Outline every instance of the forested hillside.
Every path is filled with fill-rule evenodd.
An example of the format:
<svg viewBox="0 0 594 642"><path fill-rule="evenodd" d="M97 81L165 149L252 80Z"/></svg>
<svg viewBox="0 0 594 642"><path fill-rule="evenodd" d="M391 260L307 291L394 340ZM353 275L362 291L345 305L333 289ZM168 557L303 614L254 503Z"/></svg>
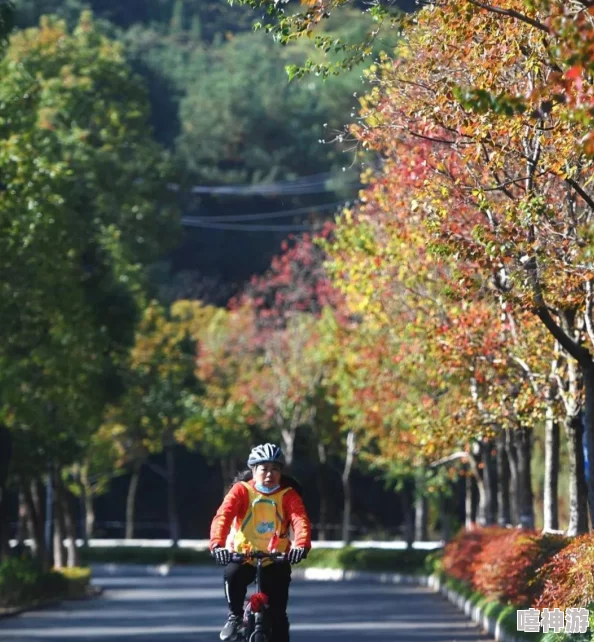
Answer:
<svg viewBox="0 0 594 642"><path fill-rule="evenodd" d="M143 78L150 96L154 134L175 156L179 184L186 186L246 185L282 182L275 192L245 194L233 187L230 194L202 193L190 195L183 189L178 194L185 215L195 217L238 217L233 219L195 220L186 225L179 247L153 270L153 280L168 301L180 296L200 297L222 305L251 274L264 271L284 238L334 214L337 205L355 196L358 186L358 167L353 167L352 142L343 141L344 128L356 110L356 97L363 89L361 70L326 81L313 77L303 81L288 83L284 66L303 63L307 56L321 56L309 42L281 49L264 32L252 32L252 23L262 17L246 7L230 6L227 0L90 0L17 0L17 26L36 26L43 14L58 14L73 26L84 8L90 7L106 32L121 43L132 66ZM350 12L329 23L329 33L361 35L371 23L356 9L357 19ZM279 212L279 217L241 219L246 215ZM304 182L291 182L306 176Z"/></svg>

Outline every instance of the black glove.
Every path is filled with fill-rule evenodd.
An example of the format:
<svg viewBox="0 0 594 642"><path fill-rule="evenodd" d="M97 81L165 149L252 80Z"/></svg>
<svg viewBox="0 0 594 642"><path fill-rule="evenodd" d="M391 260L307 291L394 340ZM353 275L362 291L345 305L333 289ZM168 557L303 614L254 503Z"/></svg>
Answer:
<svg viewBox="0 0 594 642"><path fill-rule="evenodd" d="M224 566L228 564L231 560L231 554L229 550L223 547L217 547L211 551L211 555L216 559L217 563Z"/></svg>
<svg viewBox="0 0 594 642"><path fill-rule="evenodd" d="M308 552L306 548L291 548L288 553L288 561L292 564L297 564L307 557Z"/></svg>

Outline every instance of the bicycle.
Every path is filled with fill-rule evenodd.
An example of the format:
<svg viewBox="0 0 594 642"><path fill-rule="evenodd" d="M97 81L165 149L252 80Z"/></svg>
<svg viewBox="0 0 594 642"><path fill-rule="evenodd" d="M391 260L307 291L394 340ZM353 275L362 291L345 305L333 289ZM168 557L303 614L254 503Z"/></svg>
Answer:
<svg viewBox="0 0 594 642"><path fill-rule="evenodd" d="M267 616L268 596L262 592L261 585L261 573L262 565L264 560L271 560L276 563L287 562L287 555L283 553L251 552L246 554L236 553L232 553L231 558L231 562L243 562L247 560L256 560L256 593L249 598L244 610L243 623L243 629L235 640L246 642L272 642L270 632L270 626Z"/></svg>

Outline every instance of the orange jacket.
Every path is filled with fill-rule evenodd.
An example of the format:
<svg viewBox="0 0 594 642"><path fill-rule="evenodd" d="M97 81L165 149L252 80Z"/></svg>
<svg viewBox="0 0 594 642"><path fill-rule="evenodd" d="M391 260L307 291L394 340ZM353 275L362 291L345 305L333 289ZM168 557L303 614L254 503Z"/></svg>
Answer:
<svg viewBox="0 0 594 642"><path fill-rule="evenodd" d="M234 520L242 521L248 509L249 499L248 491L242 483L235 483L227 494L217 512L211 524L210 535L210 551L219 546L225 546L227 538ZM283 530L288 531L288 526L292 527L294 535L293 546L298 547L311 548L311 524L302 500L297 491L292 488L284 494L282 501L282 512L284 517ZM253 480L247 482L254 488L255 484ZM275 493L269 496L274 497Z"/></svg>

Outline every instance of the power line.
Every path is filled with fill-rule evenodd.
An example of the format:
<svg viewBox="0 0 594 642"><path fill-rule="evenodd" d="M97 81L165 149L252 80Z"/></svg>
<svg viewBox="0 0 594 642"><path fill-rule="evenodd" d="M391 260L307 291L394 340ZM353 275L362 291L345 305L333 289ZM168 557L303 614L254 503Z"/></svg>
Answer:
<svg viewBox="0 0 594 642"><path fill-rule="evenodd" d="M330 210L345 206L348 202L335 202L331 203L299 208L262 213L244 214L213 216L184 216L181 221L190 223L198 221L203 222L213 222L217 223L224 222L235 222L254 221L286 217L297 216L303 214L307 214Z"/></svg>
<svg viewBox="0 0 594 642"><path fill-rule="evenodd" d="M230 224L222 223L218 224L214 223L199 221L189 221L182 219L182 224L186 226L217 230L240 231L259 231L282 232L313 231L317 224L289 225L252 225Z"/></svg>
<svg viewBox="0 0 594 642"><path fill-rule="evenodd" d="M337 186L330 186L325 183L289 186L282 187L278 186L251 186L243 188L219 187L195 187L191 188L190 192L196 195L205 194L216 195L239 196L250 196L254 195L263 196L292 196L318 194L332 192L339 188L351 187L360 187L359 178L355 181L345 182Z"/></svg>
<svg viewBox="0 0 594 642"><path fill-rule="evenodd" d="M321 193L335 190L340 187L360 185L360 181L358 177L338 182L338 185L332 186L332 182L336 181L336 176L328 172L288 180L258 184L240 184L216 186L195 186L187 188L188 192L194 194L229 195L239 196L262 195L301 195ZM182 191L181 185L171 183L168 187L175 191Z"/></svg>
<svg viewBox="0 0 594 642"><path fill-rule="evenodd" d="M311 175L299 177L292 179L287 179L276 181L269 183L248 183L223 185L199 186L190 187L187 189L196 191L203 190L207 191L218 190L238 190L282 188L286 186L293 186L302 185L300 186L321 184L332 176L332 172L324 172ZM177 190L181 189L181 186L177 184L170 184L170 188Z"/></svg>

